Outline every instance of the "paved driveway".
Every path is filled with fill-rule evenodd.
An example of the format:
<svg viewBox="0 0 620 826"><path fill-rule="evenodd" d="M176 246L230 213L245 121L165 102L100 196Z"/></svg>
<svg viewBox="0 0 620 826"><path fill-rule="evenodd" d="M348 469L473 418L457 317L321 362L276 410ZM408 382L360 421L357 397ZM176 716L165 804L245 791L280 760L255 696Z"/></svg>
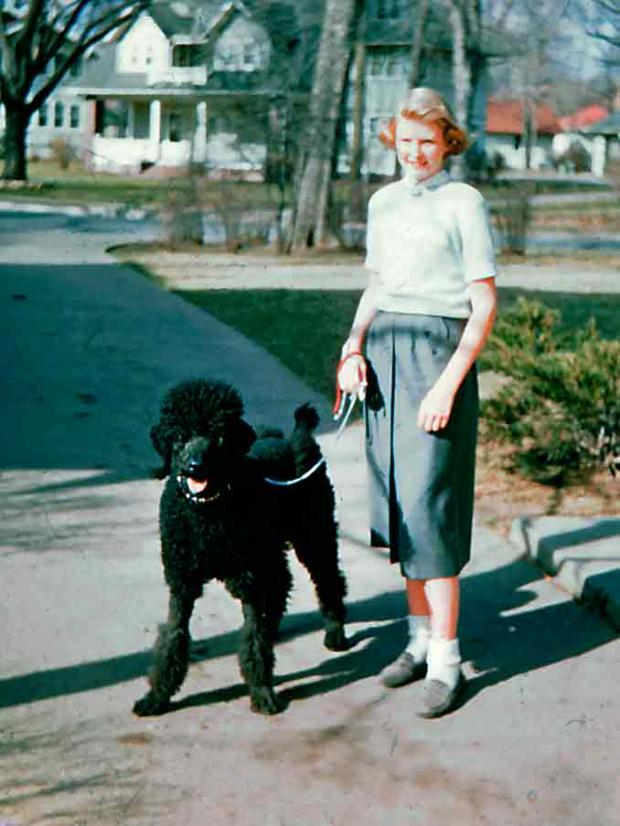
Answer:
<svg viewBox="0 0 620 826"><path fill-rule="evenodd" d="M286 423L295 404L310 398L326 413L326 404L258 347L102 254L102 233L69 231L61 225L21 224L12 236L0 218L0 235L10 236L0 268L0 325L3 335L0 405L0 623L2 630L0 693L0 819L21 826L165 825L318 826L448 823L552 824L613 826L618 808L619 726L617 645L607 624L584 612L493 533L476 528L474 560L463 582L462 645L470 681L463 708L440 721L418 721L411 712L417 686L391 693L380 688L375 674L403 645L401 581L382 555L367 548L361 430L352 426L338 444L327 428L322 437L338 496L343 562L349 581L351 651L342 655L324 651L309 582L296 570L296 586L278 653L278 687L288 706L285 714L269 719L251 714L234 657L240 610L219 585L209 585L193 616L194 661L174 712L158 719L138 720L129 711L144 689L149 650L167 605L158 556L156 513L161 483L147 477L155 458L146 438L161 392L172 382L189 375L234 376L246 400L250 419Z"/></svg>

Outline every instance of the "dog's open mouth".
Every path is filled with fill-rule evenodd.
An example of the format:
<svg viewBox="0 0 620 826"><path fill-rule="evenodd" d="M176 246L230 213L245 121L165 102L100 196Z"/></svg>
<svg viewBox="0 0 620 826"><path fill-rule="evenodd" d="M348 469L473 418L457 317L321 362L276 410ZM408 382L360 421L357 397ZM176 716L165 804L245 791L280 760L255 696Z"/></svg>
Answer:
<svg viewBox="0 0 620 826"><path fill-rule="evenodd" d="M216 490L207 478L203 479L199 479L189 476L181 474L176 478L186 498L195 502L209 502L215 500L220 496L220 492Z"/></svg>

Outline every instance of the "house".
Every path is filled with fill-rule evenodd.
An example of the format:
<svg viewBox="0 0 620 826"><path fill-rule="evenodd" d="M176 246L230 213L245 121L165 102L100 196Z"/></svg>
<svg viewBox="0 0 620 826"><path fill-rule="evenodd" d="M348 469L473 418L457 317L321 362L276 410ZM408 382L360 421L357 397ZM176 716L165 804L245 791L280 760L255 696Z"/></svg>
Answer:
<svg viewBox="0 0 620 826"><path fill-rule="evenodd" d="M599 142L604 161L620 161L620 110L612 113L606 118L594 124L584 127L582 131L585 136Z"/></svg>
<svg viewBox="0 0 620 826"><path fill-rule="evenodd" d="M404 96L410 85L411 57L414 17L410 0L367 0L364 42L362 121L361 127L363 152L361 171L364 177L394 175L396 160L393 152L387 151L377 137L382 128L395 114L399 100ZM452 36L444 13L431 4L425 27L420 69L417 85L427 85L437 90L451 104L454 99L452 56ZM485 137L486 93L488 79L486 57L491 50L491 43L485 42L472 61L476 67L473 79L473 92L468 129L470 136L478 151L482 152ZM355 66L351 66L348 81L343 116L344 141L338 161L338 171L344 175L349 168L354 129L355 91L356 87Z"/></svg>
<svg viewBox="0 0 620 826"><path fill-rule="evenodd" d="M571 153L579 152L584 155L584 159L592 173L600 177L604 175L608 151L607 142L604 133L597 131L597 127L609 117L609 109L599 104L591 104L558 119L562 131L554 137L553 148L558 163L569 161Z"/></svg>
<svg viewBox="0 0 620 826"><path fill-rule="evenodd" d="M72 89L90 105L88 163L96 170L136 172L154 167L162 173L194 162L214 172L242 174L248 177L262 177L266 161L270 110L278 88L273 79L272 39L266 27L259 22L241 0L199 0L178 0L170 3L156 2L114 41L101 45L86 62L81 76Z"/></svg>
<svg viewBox="0 0 620 826"><path fill-rule="evenodd" d="M529 112L523 99L504 99L490 98L487 105L486 128L486 143L485 152L490 162L499 157L506 168L514 170L525 170L527 166L527 134L526 113L532 125L529 168L540 169L553 166L553 152L552 148L553 138L560 130L557 118L551 107L546 104L533 104Z"/></svg>

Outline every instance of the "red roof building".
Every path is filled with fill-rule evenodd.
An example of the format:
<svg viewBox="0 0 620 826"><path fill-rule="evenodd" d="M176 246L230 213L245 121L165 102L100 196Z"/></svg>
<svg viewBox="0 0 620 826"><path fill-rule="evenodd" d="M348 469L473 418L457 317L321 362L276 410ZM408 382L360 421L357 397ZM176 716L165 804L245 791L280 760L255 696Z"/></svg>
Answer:
<svg viewBox="0 0 620 826"><path fill-rule="evenodd" d="M524 100L502 100L490 98L487 105L487 121L486 130L487 134L523 135L524 127ZM534 109L534 115L536 130L539 135L553 135L562 130L561 129L558 119L550 106L546 104L537 104Z"/></svg>
<svg viewBox="0 0 620 826"><path fill-rule="evenodd" d="M599 104L590 104L569 115L558 118L560 126L563 131L577 131L597 123L603 120L609 116L609 110L605 107Z"/></svg>

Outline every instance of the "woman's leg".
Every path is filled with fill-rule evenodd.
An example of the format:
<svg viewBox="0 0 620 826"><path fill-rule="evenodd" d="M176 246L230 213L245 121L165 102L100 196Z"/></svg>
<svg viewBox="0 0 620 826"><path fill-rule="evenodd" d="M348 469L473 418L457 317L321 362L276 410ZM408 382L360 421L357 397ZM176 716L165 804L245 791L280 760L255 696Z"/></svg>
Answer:
<svg viewBox="0 0 620 826"><path fill-rule="evenodd" d="M431 618L432 637L447 640L454 640L457 636L460 588L458 576L443 578L429 579L424 582L424 594Z"/></svg>
<svg viewBox="0 0 620 826"><path fill-rule="evenodd" d="M425 595L430 607L431 619L431 636L428 644L427 671L423 701L417 713L423 717L438 717L453 708L463 682L459 644L457 636L460 588L458 577L428 579L425 584Z"/></svg>
<svg viewBox="0 0 620 826"><path fill-rule="evenodd" d="M421 580L406 579L406 592L408 607L408 644L395 661L386 667L381 673L381 681L387 687L393 688L402 686L417 678L424 676L426 669L426 664L430 634L430 608L424 589L425 582Z"/></svg>

